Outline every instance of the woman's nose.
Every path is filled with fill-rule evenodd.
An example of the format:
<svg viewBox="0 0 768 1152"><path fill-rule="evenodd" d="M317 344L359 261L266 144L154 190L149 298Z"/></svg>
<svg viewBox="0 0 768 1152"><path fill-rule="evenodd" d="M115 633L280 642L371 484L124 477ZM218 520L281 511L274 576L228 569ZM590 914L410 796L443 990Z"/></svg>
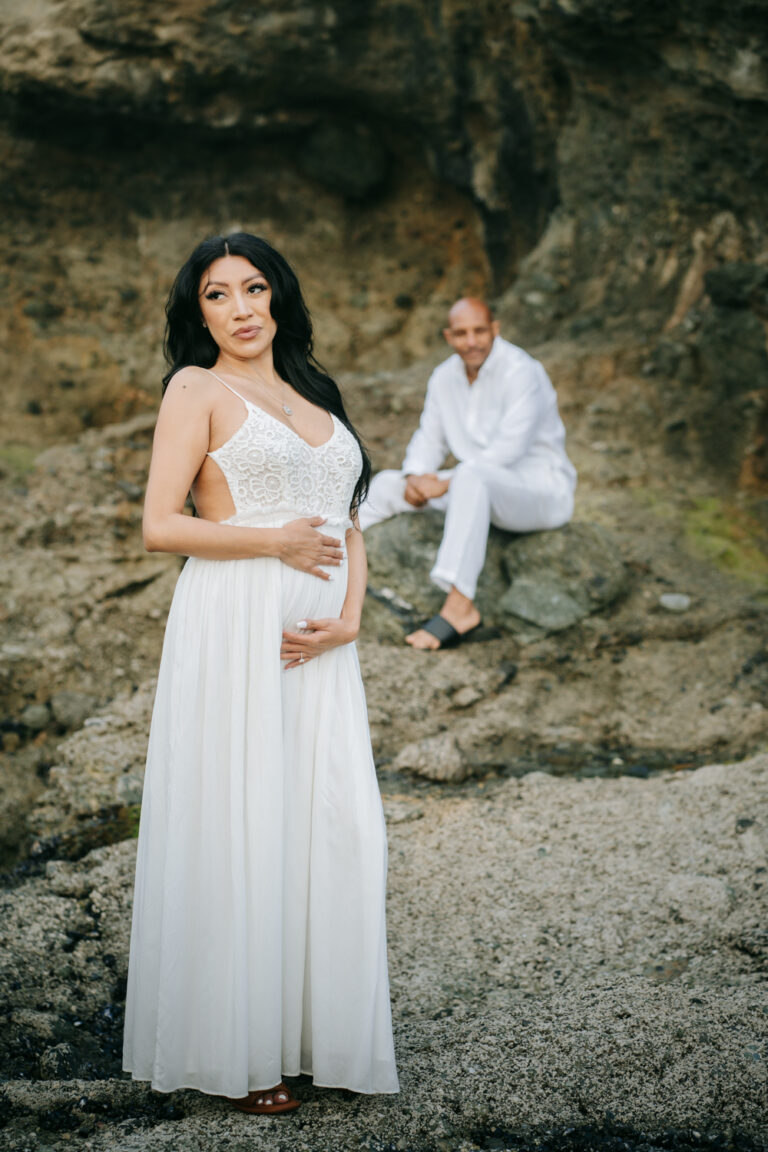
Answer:
<svg viewBox="0 0 768 1152"><path fill-rule="evenodd" d="M237 292L234 296L234 302L235 316L238 318L247 317L252 314L252 300L249 294Z"/></svg>

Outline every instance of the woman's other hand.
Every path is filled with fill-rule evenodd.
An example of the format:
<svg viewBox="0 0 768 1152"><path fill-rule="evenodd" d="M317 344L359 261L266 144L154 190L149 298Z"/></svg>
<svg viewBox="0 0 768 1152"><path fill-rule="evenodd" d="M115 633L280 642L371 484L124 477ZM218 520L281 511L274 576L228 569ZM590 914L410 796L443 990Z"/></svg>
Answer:
<svg viewBox="0 0 768 1152"><path fill-rule="evenodd" d="M278 558L287 565L326 580L330 579L330 575L320 566L340 566L344 556L340 539L321 534L317 529L326 522L324 518L319 517L303 518L288 522L279 529L280 539Z"/></svg>
<svg viewBox="0 0 768 1152"><path fill-rule="evenodd" d="M322 619L299 621L295 632L284 631L281 648L281 658L285 662L285 670L305 665L312 659L331 649L353 642L357 638L359 626L351 621L340 618Z"/></svg>

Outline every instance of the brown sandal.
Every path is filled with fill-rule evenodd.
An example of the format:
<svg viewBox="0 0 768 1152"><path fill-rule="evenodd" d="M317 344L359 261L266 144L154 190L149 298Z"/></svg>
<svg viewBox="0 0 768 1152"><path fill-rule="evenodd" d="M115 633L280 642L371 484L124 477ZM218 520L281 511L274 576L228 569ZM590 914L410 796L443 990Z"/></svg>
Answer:
<svg viewBox="0 0 768 1152"><path fill-rule="evenodd" d="M253 1091L243 1098L226 1098L234 1107L241 1111L252 1114L277 1114L293 1110L300 1106L300 1101L293 1097L282 1081L276 1087L270 1090Z"/></svg>

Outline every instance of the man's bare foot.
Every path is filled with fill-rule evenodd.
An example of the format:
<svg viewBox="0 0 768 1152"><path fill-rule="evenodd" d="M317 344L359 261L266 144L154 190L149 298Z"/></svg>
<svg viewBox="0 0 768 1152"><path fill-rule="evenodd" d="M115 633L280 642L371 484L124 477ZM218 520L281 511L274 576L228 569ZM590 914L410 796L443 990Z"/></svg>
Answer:
<svg viewBox="0 0 768 1152"><path fill-rule="evenodd" d="M460 635L470 631L480 623L481 617L473 602L454 589L452 589L439 613ZM404 638L407 644L418 650L438 650L442 646L438 638L433 634L422 629L418 629Z"/></svg>

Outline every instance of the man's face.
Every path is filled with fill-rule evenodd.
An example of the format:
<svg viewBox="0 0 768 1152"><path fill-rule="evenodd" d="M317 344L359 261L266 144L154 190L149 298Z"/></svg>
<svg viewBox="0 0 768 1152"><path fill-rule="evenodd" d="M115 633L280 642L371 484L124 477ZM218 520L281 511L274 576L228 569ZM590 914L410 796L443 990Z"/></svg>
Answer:
<svg viewBox="0 0 768 1152"><path fill-rule="evenodd" d="M467 301L455 304L449 315L449 326L442 331L446 340L462 360L470 380L474 378L490 353L494 339L499 330L498 322L493 321L485 306L479 302Z"/></svg>

